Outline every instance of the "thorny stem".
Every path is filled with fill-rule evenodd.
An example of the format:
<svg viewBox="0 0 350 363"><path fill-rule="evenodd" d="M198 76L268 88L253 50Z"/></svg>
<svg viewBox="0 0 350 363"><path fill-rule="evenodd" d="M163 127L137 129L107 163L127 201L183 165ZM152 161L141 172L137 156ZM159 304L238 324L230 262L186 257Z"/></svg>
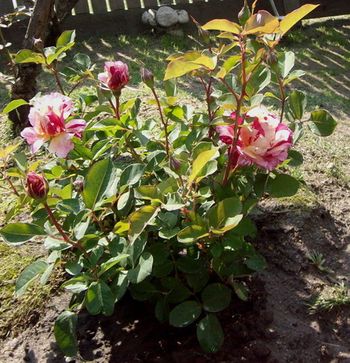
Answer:
<svg viewBox="0 0 350 363"><path fill-rule="evenodd" d="M246 61L246 45L242 36L240 36L239 40L239 44L241 51L241 61L242 77L241 81L242 85L240 97L236 98L237 102L234 129L234 134L232 140L232 144L229 150L229 155L223 181L223 185L226 185L230 174L231 162L231 158L234 154L238 140L239 134L239 119L240 117L242 104L246 93L247 78L245 65ZM230 86L229 89L235 97L236 93Z"/></svg>
<svg viewBox="0 0 350 363"><path fill-rule="evenodd" d="M43 203L43 204L48 214L49 218L56 228L61 235L65 242L80 250L87 259L88 257L87 252L79 242L75 242L71 241L69 237L67 235L63 230L61 226L52 212L51 208L50 208L46 202Z"/></svg>
<svg viewBox="0 0 350 363"><path fill-rule="evenodd" d="M64 95L65 95L65 91L64 90L60 79L58 73L57 68L56 70L55 66L48 65L48 67L52 72L55 78L57 85L60 90L60 92Z"/></svg>
<svg viewBox="0 0 350 363"><path fill-rule="evenodd" d="M70 96L73 91L84 81L87 76L86 75L77 82L76 83L70 90L67 95Z"/></svg>
<svg viewBox="0 0 350 363"><path fill-rule="evenodd" d="M20 196L17 190L12 182L8 176L5 176L5 181L6 179L9 184L11 188L16 196Z"/></svg>
<svg viewBox="0 0 350 363"><path fill-rule="evenodd" d="M151 89L157 104L157 105L161 120L161 122L164 128L165 138L165 143L166 153L168 157L169 159L170 157L169 137L169 136L167 128L168 126L167 120L165 120L161 106L158 95L157 94L154 88L153 86Z"/></svg>
<svg viewBox="0 0 350 363"><path fill-rule="evenodd" d="M215 117L216 109L213 113L210 106L210 99L212 91L212 79L210 76L209 82L206 84L203 79L202 77L199 77L205 92L207 107L208 116L209 120L209 139L212 135L212 125L211 127L212 122Z"/></svg>
<svg viewBox="0 0 350 363"><path fill-rule="evenodd" d="M285 104L286 98L285 92L282 80L277 75L278 81L281 97L281 107L280 124L283 120L283 117L285 108Z"/></svg>

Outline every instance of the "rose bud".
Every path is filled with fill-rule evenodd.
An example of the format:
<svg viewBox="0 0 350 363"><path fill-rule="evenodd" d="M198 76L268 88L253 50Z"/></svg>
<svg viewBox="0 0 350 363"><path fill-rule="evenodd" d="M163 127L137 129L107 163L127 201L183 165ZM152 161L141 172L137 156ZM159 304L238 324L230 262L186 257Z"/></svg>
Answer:
<svg viewBox="0 0 350 363"><path fill-rule="evenodd" d="M98 78L104 88L108 88L115 93L120 94L121 90L129 81L129 73L127 64L120 61L116 61L114 62L105 62L104 68L105 72L98 75Z"/></svg>
<svg viewBox="0 0 350 363"><path fill-rule="evenodd" d="M78 179L73 182L73 187L76 192L80 193L83 191L84 185L84 181L82 179Z"/></svg>
<svg viewBox="0 0 350 363"><path fill-rule="evenodd" d="M140 72L141 74L141 78L144 83L150 88L153 89L154 87L154 77L153 73L149 70L143 67L142 67Z"/></svg>
<svg viewBox="0 0 350 363"><path fill-rule="evenodd" d="M169 164L171 169L175 171L178 171L180 169L181 165L180 161L174 158L175 157L170 157Z"/></svg>
<svg viewBox="0 0 350 363"><path fill-rule="evenodd" d="M27 174L26 181L26 186L28 195L32 198L36 200L41 201L45 200L47 196L49 188L48 183L44 177L35 173L36 172L30 172Z"/></svg>

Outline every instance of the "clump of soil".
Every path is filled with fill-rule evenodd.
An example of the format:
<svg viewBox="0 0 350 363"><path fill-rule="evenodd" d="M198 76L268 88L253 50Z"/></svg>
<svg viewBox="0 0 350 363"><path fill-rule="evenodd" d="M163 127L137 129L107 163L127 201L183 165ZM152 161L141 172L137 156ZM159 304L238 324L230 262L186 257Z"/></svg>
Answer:
<svg viewBox="0 0 350 363"><path fill-rule="evenodd" d="M268 268L265 272L255 276L247 281L251 294L249 302L243 302L236 298L228 309L219 315L225 332L225 342L221 352L214 354L206 354L202 352L196 340L194 327L183 329L176 329L160 323L154 318L153 308L150 304L133 302L129 297L116 306L116 313L111 317L92 317L83 312L79 315L78 335L81 358L87 361L128 363L145 362L151 363L254 362L344 362L350 361L350 307L342 307L331 312L311 315L308 305L314 295L325 287L334 284L334 280L347 282L350 275L349 236L348 217L319 205L297 210L293 207L266 204L261 206L257 218L260 234L255 244L268 261ZM52 328L55 318L68 302L68 296L64 295L54 297L34 327L28 329L17 337L4 342L0 355L0 362L65 362L55 343ZM316 250L325 256L327 268L335 272L331 274L320 271L309 262L306 254L311 250ZM349 189L343 188L343 198L350 200Z"/></svg>

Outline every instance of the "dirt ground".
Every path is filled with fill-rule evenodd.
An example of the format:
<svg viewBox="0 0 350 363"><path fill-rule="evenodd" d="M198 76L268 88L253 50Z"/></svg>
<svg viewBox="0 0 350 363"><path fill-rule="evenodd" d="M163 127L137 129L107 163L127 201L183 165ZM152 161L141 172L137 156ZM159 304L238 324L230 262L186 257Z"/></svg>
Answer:
<svg viewBox="0 0 350 363"><path fill-rule="evenodd" d="M213 355L204 354L199 348L193 328L177 329L158 323L154 318L153 307L145 303L137 303L128 298L118 305L112 317L88 317L84 311L79 315L78 334L81 358L76 361L129 363L144 362L154 363L255 362L283 363L350 362L350 305L337 307L330 312L321 311L311 314L310 305L318 295L324 296L341 282L348 286L350 282L350 180L349 145L350 131L349 98L350 84L348 76L350 57L349 44L350 20L335 28L335 32L344 34L347 43L339 42L338 57L331 54L336 46L331 37L329 43L324 42L322 49L315 45L311 47L312 60L306 55L301 62L302 68L314 69L317 77L325 80L321 88L313 78L306 78L299 87L316 95L310 102L332 110L340 121L337 131L331 138L319 141L309 137L300 145L299 150L305 151L305 165L297 172L307 185L296 197L281 201L264 201L259 207L254 216L260 232L254 244L267 260L268 269L246 281L250 289L250 300L246 304L237 299L220 317L225 333L225 341L222 351ZM69 296L63 293L56 293L44 309L34 309L29 316L26 329L0 343L0 363L41 362L61 363L65 361L55 343L52 329L55 318L68 304ZM322 254L325 260L326 271L321 270L306 257L312 250ZM324 74L314 65L315 61L325 64L326 60L330 63ZM325 34L321 25L319 33ZM325 74L330 79L322 78Z"/></svg>

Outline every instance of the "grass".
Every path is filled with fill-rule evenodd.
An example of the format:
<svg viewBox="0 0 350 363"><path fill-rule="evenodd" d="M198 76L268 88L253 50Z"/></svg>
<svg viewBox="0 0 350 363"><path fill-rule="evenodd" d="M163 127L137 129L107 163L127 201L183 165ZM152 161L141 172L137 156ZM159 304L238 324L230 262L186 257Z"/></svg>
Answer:
<svg viewBox="0 0 350 363"><path fill-rule="evenodd" d="M293 87L305 91L308 97L307 112L317 107L329 109L340 120L338 129L332 137L325 139L316 138L307 133L298 148L305 153L305 164L292 172L296 177L309 183L327 179L341 187L349 186L350 148L348 143L350 115L350 47L350 17L338 20L330 20L313 23L307 23L301 28L295 30L287 36L282 45L284 49L295 51L297 60L297 67L306 71L307 75L300 81L294 82ZM156 37L152 36L112 36L100 38L95 37L77 43L75 51L89 54L98 71L102 69L104 61L118 58L126 61L129 65L131 76L131 89L126 91L126 95L135 94L135 89L139 95L147 95L149 91L144 87L139 87L140 78L139 69L141 65L151 69L158 80L162 80L166 65L165 58L170 54L187 50L197 46L195 42L189 38L176 38L169 36ZM13 282L22 268L39 256L41 252L30 243L24 247L11 248L0 242L0 297L1 301L0 316L0 337L6 335L10 327L15 326L28 315L33 306L40 307L48 295L51 287L34 286L31 295L26 295L18 301L13 298ZM284 205L289 205L302 210L318 203L318 197L310 188L302 188L296 196L280 202ZM198 84L185 78L179 82L180 96L195 103L196 107L202 107ZM347 301L343 290L336 286L334 292L328 297L320 297L316 300L315 307L339 305ZM7 144L12 138L10 124L6 118L0 116L0 147ZM0 74L0 109L9 101L8 76ZM43 72L38 79L39 89L44 93L56 88L51 76ZM9 198L2 193L0 199L0 223L3 222L4 213L9 203ZM73 96L81 92L88 94L96 92L91 84L85 84L74 92ZM4 64L4 60L0 58L0 64ZM70 54L67 61L72 60ZM0 187L5 185L0 181Z"/></svg>
<svg viewBox="0 0 350 363"><path fill-rule="evenodd" d="M324 311L328 311L345 306L350 306L350 290L344 283L340 283L333 286L329 286L325 287L321 293L317 295L314 301L309 305L309 309L311 313L319 313Z"/></svg>

